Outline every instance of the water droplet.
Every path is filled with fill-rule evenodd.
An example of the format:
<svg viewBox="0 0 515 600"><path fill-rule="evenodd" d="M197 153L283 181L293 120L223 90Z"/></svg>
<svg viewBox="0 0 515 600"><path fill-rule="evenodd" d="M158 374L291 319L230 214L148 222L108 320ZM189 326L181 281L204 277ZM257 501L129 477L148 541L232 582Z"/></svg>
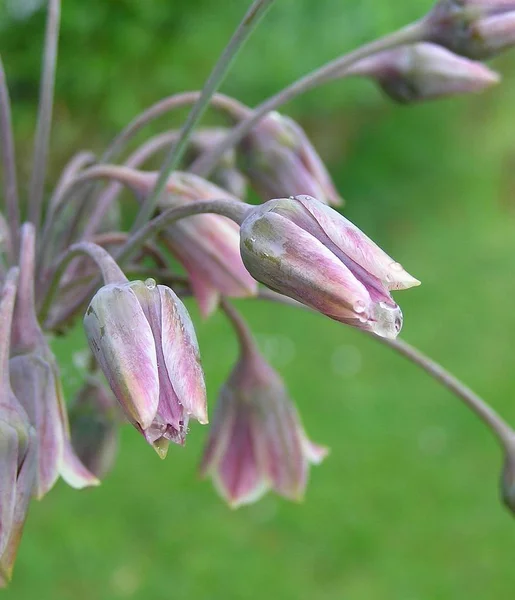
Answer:
<svg viewBox="0 0 515 600"><path fill-rule="evenodd" d="M365 302L358 300L354 303L353 308L354 312L358 313L362 313L365 311L366 307L366 306Z"/></svg>
<svg viewBox="0 0 515 600"><path fill-rule="evenodd" d="M381 302L374 305L373 314L372 331L379 336L394 339L396 338L402 328L403 318L401 309L396 305L391 305Z"/></svg>
<svg viewBox="0 0 515 600"><path fill-rule="evenodd" d="M155 279L151 278L149 278L145 280L145 285L147 288L151 290L155 289L156 285L156 283Z"/></svg>
<svg viewBox="0 0 515 600"><path fill-rule="evenodd" d="M397 262L393 262L389 265L392 270L399 272L404 270L403 266L399 263Z"/></svg>

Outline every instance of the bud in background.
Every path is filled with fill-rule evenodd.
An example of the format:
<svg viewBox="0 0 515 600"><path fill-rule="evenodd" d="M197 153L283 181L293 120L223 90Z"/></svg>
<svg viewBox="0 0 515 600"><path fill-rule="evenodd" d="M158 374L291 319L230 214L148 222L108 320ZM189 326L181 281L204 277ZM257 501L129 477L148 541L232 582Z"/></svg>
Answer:
<svg viewBox="0 0 515 600"><path fill-rule="evenodd" d="M273 198L294 196L300 194L308 194L327 204L337 206L342 204L342 200L338 193L324 164L301 127L293 120L276 112L271 112L257 123L240 144L239 149L242 159L242 169L249 179L251 184L263 201Z"/></svg>
<svg viewBox="0 0 515 600"><path fill-rule="evenodd" d="M163 459L166 455L169 441L184 444L190 416L202 423L207 423L207 411L205 387L195 332L187 310L172 290L149 279L145 282L137 281L107 285L101 288L92 299L84 318L84 325L90 348L106 377L115 396L120 403L127 417Z"/></svg>
<svg viewBox="0 0 515 600"><path fill-rule="evenodd" d="M249 274L242 262L239 250L239 228L237 224L223 216L211 214L200 214L180 220L168 226L161 236L163 241L182 264L187 272L193 292L198 302L202 316L208 316L217 308L221 294L228 297L245 297L257 295L257 283ZM204 179L189 173L174 171L168 181L166 191L160 199L158 205L161 211L197 201L220 199L238 200L226 191ZM143 197L152 191L157 179L157 174L153 172L146 172L120 167L113 168L113 175Z"/></svg>
<svg viewBox="0 0 515 600"><path fill-rule="evenodd" d="M37 461L37 476L35 493L38 498L43 497L53 486L60 475L71 487L80 488L92 485L98 485L98 481L84 466L76 456L71 446L68 420L58 366L37 320L34 302L34 248L35 240L34 229L31 224L25 224L21 230L20 275L11 334L11 358L9 362L10 380L15 395L25 410L31 423L36 430L38 444Z"/></svg>
<svg viewBox="0 0 515 600"><path fill-rule="evenodd" d="M209 176L211 181L237 198L244 200L247 192L247 182L245 177L237 167L236 160L236 152L234 148L230 148L221 156L219 161ZM185 164L190 165L203 153L209 151L220 143L226 136L229 132L229 129L218 127L198 129L193 134L186 155Z"/></svg>
<svg viewBox="0 0 515 600"><path fill-rule="evenodd" d="M103 479L114 465L118 448L118 429L121 415L115 398L102 384L91 377L83 386L72 403L69 412L72 446L83 464L99 479Z"/></svg>
<svg viewBox="0 0 515 600"><path fill-rule="evenodd" d="M227 382L221 391L200 469L202 476L210 475L219 493L233 508L254 502L271 489L289 499L298 501L302 499L307 483L310 464L319 464L327 454L327 449L313 444L307 437L298 414L280 377L260 354L247 328L235 311L226 307L226 311L236 327L240 341L240 357Z"/></svg>
<svg viewBox="0 0 515 600"><path fill-rule="evenodd" d="M251 274L259 281L276 291L292 298L336 320L374 333L383 337L396 338L402 326L402 312L390 295L390 291L410 288L421 283L406 272L400 264L394 261L356 227L336 211L308 196L298 196L294 198L272 200L252 210L241 225L241 252L244 263Z"/></svg>
<svg viewBox="0 0 515 600"><path fill-rule="evenodd" d="M511 0L440 0L425 19L427 30L427 40L443 46L456 53L477 60L482 60L490 58L514 46L515 42L515 2Z"/></svg>
<svg viewBox="0 0 515 600"><path fill-rule="evenodd" d="M0 587L4 587L11 579L14 564L35 482L37 458L37 444L34 430L29 421L27 414L14 395L10 385L8 366L10 346L10 332L15 299L18 274L17 269L11 269L7 275L3 286L0 301L0 476Z"/></svg>
<svg viewBox="0 0 515 600"><path fill-rule="evenodd" d="M406 46L379 53L354 64L346 73L368 76L376 80L385 93L396 102L406 103L434 99L461 94L481 91L499 82L500 77L481 63L468 60L434 44L422 43Z"/></svg>

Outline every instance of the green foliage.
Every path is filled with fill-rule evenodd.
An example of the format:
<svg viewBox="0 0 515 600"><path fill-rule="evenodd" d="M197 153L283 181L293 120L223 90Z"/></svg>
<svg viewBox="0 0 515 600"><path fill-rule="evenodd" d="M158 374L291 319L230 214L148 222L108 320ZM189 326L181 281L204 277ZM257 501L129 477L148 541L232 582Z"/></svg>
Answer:
<svg viewBox="0 0 515 600"><path fill-rule="evenodd" d="M197 481L195 471L207 430L194 426L186 448L173 448L163 463L131 428L124 429L121 456L114 472L99 489L76 492L61 485L43 502L32 506L9 597L20 600L110 599L251 600L266 597L288 600L510 599L515 587L513 521L496 500L501 461L498 449L473 415L423 373L374 342L334 322L286 308L250 301L240 304L274 365L282 371L313 440L332 447L326 463L314 469L305 503L296 506L271 497L254 506L233 513L219 501L209 483ZM391 107L368 83L334 83L309 94L285 109L302 120L333 172L347 201L346 214L424 283L420 288L401 293L405 316L404 337L447 366L515 423L513 361L515 224L512 115L515 92L512 55L497 65L506 75L505 85L482 96L408 108ZM54 146L56 168L79 147L92 145L97 149L139 110L170 92L199 87L244 9L242 1L119 0L115 2L67 0L64 4ZM283 0L276 5L244 51L224 89L253 105L297 76L341 52L418 16L431 3L323 0ZM43 15L39 12L23 23L3 22L1 47L12 88L21 147L28 147L35 103ZM212 410L218 390L235 358L236 346L226 322L219 315L205 323L196 318ZM68 357L84 343L80 330L73 339L57 343L69 394L78 386L77 372Z"/></svg>

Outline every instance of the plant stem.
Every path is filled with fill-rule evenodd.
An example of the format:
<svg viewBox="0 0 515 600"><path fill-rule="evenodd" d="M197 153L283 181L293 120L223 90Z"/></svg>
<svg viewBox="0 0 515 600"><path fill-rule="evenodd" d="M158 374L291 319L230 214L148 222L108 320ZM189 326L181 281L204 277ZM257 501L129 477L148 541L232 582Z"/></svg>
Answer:
<svg viewBox="0 0 515 600"><path fill-rule="evenodd" d="M438 363L425 355L405 341L398 339L394 340L380 337L372 333L360 330L368 336L380 343L392 349L421 368L434 379L445 387L455 395L483 421L497 439L503 449L507 451L513 445L515 438L515 433L505 420L483 399ZM281 294L268 289L261 289L258 297L314 312L311 309L300 303Z"/></svg>
<svg viewBox="0 0 515 600"><path fill-rule="evenodd" d="M205 177L211 172L221 156L229 149L239 143L266 114L276 109L301 94L329 80L349 67L355 62L378 52L402 45L416 43L424 40L426 33L424 21L419 21L405 27L335 59L294 82L256 107L251 116L243 120L216 146L199 157L193 164L190 170L195 174Z"/></svg>
<svg viewBox="0 0 515 600"><path fill-rule="evenodd" d="M37 127L34 150L33 169L30 184L29 209L29 219L38 230L40 224L42 204L47 165L47 159L52 117L53 102L59 33L60 13L60 0L48 0L48 11L43 62Z"/></svg>
<svg viewBox="0 0 515 600"><path fill-rule="evenodd" d="M239 312L226 298L222 297L220 304L223 311L227 316L237 335L241 353L250 356L256 353L256 344L250 329Z"/></svg>
<svg viewBox="0 0 515 600"><path fill-rule="evenodd" d="M9 258L11 262L15 262L17 257L19 242L19 227L20 223L18 186L17 182L14 137L12 127L11 107L7 84L4 70L3 63L0 56L0 143L2 156L3 178L3 188L6 207L6 214L10 232Z"/></svg>
<svg viewBox="0 0 515 600"><path fill-rule="evenodd" d="M194 202L184 206L168 209L147 223L131 236L120 253L115 256L118 263L125 261L149 239L170 224L183 218L205 213L215 213L231 219L240 224L248 211L251 207L242 202L229 200L211 200L207 201ZM59 282L66 266L76 253L69 257L67 253L60 259L52 277L39 317L42 323L47 318L53 299L59 288ZM98 287L99 283L98 277L83 295L83 297L67 309L65 314L61 316L59 322L65 322L77 312ZM59 323L49 323L45 326L50 329L56 327Z"/></svg>
<svg viewBox="0 0 515 600"><path fill-rule="evenodd" d="M161 168L158 179L151 194L149 194L143 203L134 223L133 232L141 227L153 214L159 197L165 188L169 175L178 165L187 147L191 133L202 117L210 102L211 98L223 81L232 63L240 49L250 36L265 13L270 7L274 0L254 0L213 69L202 90L200 97L191 110L183 127L178 141L168 154Z"/></svg>

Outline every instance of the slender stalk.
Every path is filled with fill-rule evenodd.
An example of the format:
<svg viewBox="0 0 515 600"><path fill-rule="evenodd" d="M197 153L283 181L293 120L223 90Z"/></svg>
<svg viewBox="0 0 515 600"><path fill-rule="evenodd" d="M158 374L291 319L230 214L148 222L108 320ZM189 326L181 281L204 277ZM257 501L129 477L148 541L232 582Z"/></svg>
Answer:
<svg viewBox="0 0 515 600"><path fill-rule="evenodd" d="M405 341L398 339L394 340L380 337L372 333L360 330L367 335L382 344L392 349L421 368L434 379L448 389L479 417L495 436L503 449L507 451L513 445L515 438L515 433L505 420L483 399L438 363L425 355ZM313 310L302 304L279 293L263 288L259 293L259 297L279 303L312 311Z"/></svg>
<svg viewBox="0 0 515 600"><path fill-rule="evenodd" d="M117 245L125 244L129 238L129 234L122 232L111 232L96 235L92 237L90 241L100 246ZM166 269L168 261L159 247L148 241L143 244L141 249L143 253L153 259L156 265L162 269Z"/></svg>
<svg viewBox="0 0 515 600"><path fill-rule="evenodd" d="M239 312L226 298L222 298L220 304L223 311L226 315L237 335L241 353L250 356L256 352L256 344L250 329Z"/></svg>
<svg viewBox="0 0 515 600"><path fill-rule="evenodd" d="M355 62L378 52L402 45L423 41L426 35L425 24L423 20L409 25L393 33L367 44L329 62L294 82L256 107L251 116L243 120L216 146L199 157L193 164L190 170L196 174L206 177L216 165L220 157L229 149L239 143L266 114L276 109L301 94L329 80L349 67Z"/></svg>
<svg viewBox="0 0 515 600"><path fill-rule="evenodd" d="M254 0L216 64L204 86L200 97L193 107L181 131L180 137L177 143L168 154L161 168L158 179L151 194L149 194L143 203L134 223L133 230L135 231L143 225L153 214L159 197L165 188L169 175L178 165L187 147L191 134L209 105L211 98L223 81L232 63L240 49L250 36L265 13L270 7L274 0Z"/></svg>
<svg viewBox="0 0 515 600"><path fill-rule="evenodd" d="M51 127L56 66L58 45L60 14L60 0L48 0L48 13L43 60L38 119L34 150L33 169L30 184L29 209L29 219L38 229L40 225L42 204L47 165L47 159Z"/></svg>
<svg viewBox="0 0 515 600"><path fill-rule="evenodd" d="M128 260L146 241L170 224L183 218L205 213L215 213L231 219L240 225L250 207L243 202L222 199L197 202L175 208L168 209L147 223L130 237L123 249L116 257L117 262L121 263ZM53 299L59 288L59 283L66 267L77 254L73 252L71 257L68 252L59 261L54 271L50 285L40 312L40 321L44 322L47 318ZM98 277L83 295L83 297L67 309L65 314L60 317L59 322L65 322L74 315L95 292L99 284ZM59 323L50 322L45 324L48 329L54 329Z"/></svg>
<svg viewBox="0 0 515 600"><path fill-rule="evenodd" d="M12 125L11 108L10 101L3 64L0 56L0 148L2 156L3 180L3 191L6 208L6 214L10 232L10 243L8 249L10 262L15 262L18 250L19 242L19 230L20 220L19 199L16 169L15 149Z"/></svg>

